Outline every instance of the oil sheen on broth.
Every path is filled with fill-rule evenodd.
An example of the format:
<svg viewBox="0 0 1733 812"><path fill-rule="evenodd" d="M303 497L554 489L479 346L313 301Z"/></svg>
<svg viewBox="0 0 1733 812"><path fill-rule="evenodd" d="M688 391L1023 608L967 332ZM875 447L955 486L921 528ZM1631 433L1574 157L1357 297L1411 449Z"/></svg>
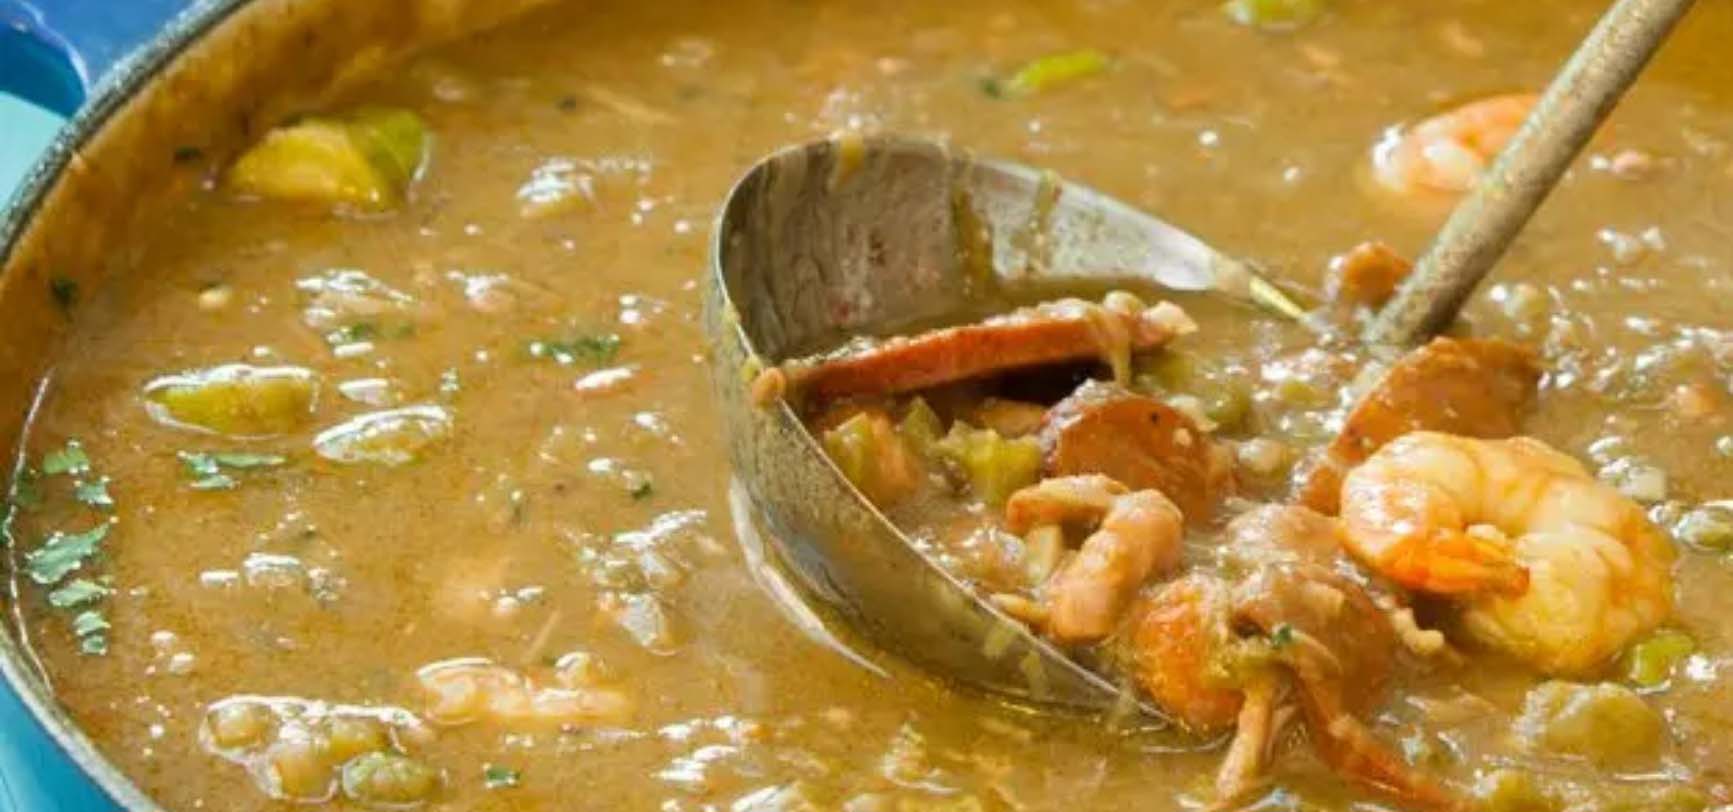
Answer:
<svg viewBox="0 0 1733 812"><path fill-rule="evenodd" d="M365 216L208 190L169 210L137 261L85 302L28 441L28 464L38 472L13 521L24 629L67 708L121 767L169 809L279 808L271 796L351 810L423 803L432 809L907 810L1182 808L1207 804L1220 743L1026 713L945 689L915 672L873 676L799 634L757 589L734 543L723 495L727 476L696 313L709 221L731 179L769 149L841 130L918 132L1053 169L1158 213L1303 287L1322 289L1327 258L1369 238L1417 254L1443 207L1381 192L1367 157L1385 129L1481 96L1536 89L1600 10L1596 3L1340 2L1312 24L1276 32L1239 24L1210 2L991 3L608 3L554 9L395 70L342 106L414 110L430 130L430 158L405 202ZM1568 695L1518 664L1475 653L1472 668L1408 669L1370 723L1408 761L1491 809L1696 809L1729 802L1733 545L1733 433L1728 196L1733 193L1733 88L1722 80L1733 7L1713 2L1696 11L1465 314L1473 332L1535 346L1547 375L1523 430L1584 461L1641 503L1678 548L1676 613L1642 663L1613 662ZM1341 421L1331 364L1289 325L1187 300L1202 329L1174 348L1207 363L1211 385L1237 387L1269 439L1295 451L1326 443ZM1380 800L1333 777L1304 747L1285 746L1259 809L1338 808ZM985 92L1032 59L1088 49L1108 57L1084 76L1026 93ZM268 393L262 412L187 403L187 372ZM1535 730L1534 707L1556 700L1576 709L1566 725ZM25 558L58 530L57 555Z"/></svg>

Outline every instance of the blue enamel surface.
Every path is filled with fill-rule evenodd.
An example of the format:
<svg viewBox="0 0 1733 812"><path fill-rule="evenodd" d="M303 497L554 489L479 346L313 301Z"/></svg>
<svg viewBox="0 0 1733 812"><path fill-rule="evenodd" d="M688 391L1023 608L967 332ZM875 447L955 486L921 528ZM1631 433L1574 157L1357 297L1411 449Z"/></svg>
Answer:
<svg viewBox="0 0 1733 812"><path fill-rule="evenodd" d="M134 47L150 39L187 1L177 0L0 0L0 201L8 200L24 173L51 140L62 122L82 103L90 83ZM0 812L104 812L118 808L60 749L9 688L0 684Z"/></svg>

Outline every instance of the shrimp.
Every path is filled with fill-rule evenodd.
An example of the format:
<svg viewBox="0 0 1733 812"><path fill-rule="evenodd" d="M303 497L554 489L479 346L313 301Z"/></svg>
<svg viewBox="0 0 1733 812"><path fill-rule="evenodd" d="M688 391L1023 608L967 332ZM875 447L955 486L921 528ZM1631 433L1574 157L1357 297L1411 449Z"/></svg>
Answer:
<svg viewBox="0 0 1733 812"><path fill-rule="evenodd" d="M1423 430L1496 438L1515 435L1542 373L1533 352L1526 347L1496 339L1458 339L1441 337L1404 355L1357 401L1334 440L1306 467L1296 492L1299 502L1329 515L1338 512L1342 475L1387 443L1409 432Z"/></svg>
<svg viewBox="0 0 1733 812"><path fill-rule="evenodd" d="M1462 624L1470 637L1553 675L1583 675L1608 661L1635 638L1655 628L1670 615L1672 547L1636 503L1590 475L1578 461L1532 438L1485 440L1432 432L1414 432L1391 442L1348 475L1341 494L1348 550L1365 565L1405 587L1454 599L1460 604Z"/></svg>
<svg viewBox="0 0 1733 812"><path fill-rule="evenodd" d="M1358 718L1372 710L1390 679L1397 637L1387 616L1360 586L1331 570L1305 561L1300 557L1267 559L1232 584L1215 576L1191 575L1171 583L1137 605L1123 639L1137 684L1181 725L1201 734L1234 727L1234 736L1216 776L1217 805L1226 805L1256 787L1283 725L1293 712L1290 699L1296 700L1320 757L1346 776L1389 793L1418 808L1453 808L1457 803L1447 790L1412 769ZM1267 514L1258 526L1270 527Z"/></svg>
<svg viewBox="0 0 1733 812"><path fill-rule="evenodd" d="M1007 502L1006 519L1009 529L1021 534L1039 527L1083 522L1096 525L1077 553L1053 575L1044 588L1047 636L1061 643L1084 643L1100 640L1112 632L1137 590L1154 574L1173 570L1179 564L1184 518L1177 507L1157 490L1130 491L1110 478L1097 475L1053 478L1015 492Z"/></svg>
<svg viewBox="0 0 1733 812"><path fill-rule="evenodd" d="M1388 190L1408 197L1430 193L1460 194L1473 187L1492 160L1515 135L1539 98L1530 92L1488 97L1470 102L1408 126L1391 128L1373 149L1372 172L1375 181Z"/></svg>
<svg viewBox="0 0 1733 812"><path fill-rule="evenodd" d="M818 401L865 395L895 394L1027 367L1100 357L1113 365L1116 377L1128 377L1130 351L1156 348L1198 327L1179 306L1166 302L1146 307L1132 295L1116 291L1099 304L1076 299L1055 300L975 323L846 347L829 355L787 362L782 367L791 388Z"/></svg>

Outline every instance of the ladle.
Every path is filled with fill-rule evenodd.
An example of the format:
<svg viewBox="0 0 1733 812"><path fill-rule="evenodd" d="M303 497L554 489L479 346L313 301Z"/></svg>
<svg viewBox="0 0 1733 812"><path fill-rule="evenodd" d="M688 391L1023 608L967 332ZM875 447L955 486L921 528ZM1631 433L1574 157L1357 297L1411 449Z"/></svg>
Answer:
<svg viewBox="0 0 1733 812"><path fill-rule="evenodd" d="M739 499L777 565L791 574L806 598L880 647L944 678L1017 701L1085 710L1156 711L1123 687L1079 663L985 601L931 558L931 548L901 532L842 476L788 402L754 398L753 383L767 366L829 348L856 336L884 334L963 311L985 286L1043 282L1062 286L1133 278L1171 290L1219 292L1298 318L1302 310L1247 263L1217 251L1173 225L1049 172L975 156L944 144L893 136L847 136L781 149L751 168L730 192L716 225L704 317ZM1619 0L1580 46L1484 181L1462 201L1411 279L1369 329L1368 340L1407 345L1446 325L1686 9L1692 0Z"/></svg>

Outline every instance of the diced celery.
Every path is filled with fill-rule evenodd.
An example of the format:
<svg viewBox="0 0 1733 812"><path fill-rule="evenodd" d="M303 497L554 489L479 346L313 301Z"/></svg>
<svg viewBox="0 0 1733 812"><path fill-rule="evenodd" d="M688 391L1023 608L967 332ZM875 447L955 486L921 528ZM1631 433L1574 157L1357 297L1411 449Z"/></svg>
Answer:
<svg viewBox="0 0 1733 812"><path fill-rule="evenodd" d="M1474 793L1479 803L1478 808L1486 812L1556 812L1562 804L1549 793L1534 774L1528 771L1510 768L1500 768L1482 776L1475 784Z"/></svg>
<svg viewBox="0 0 1733 812"><path fill-rule="evenodd" d="M1631 646L1625 656L1624 670L1627 682L1644 689L1662 688L1669 682L1676 667L1696 650L1695 640L1683 632L1671 629L1661 629Z"/></svg>
<svg viewBox="0 0 1733 812"><path fill-rule="evenodd" d="M1098 50L1085 48L1041 57L1026 63L1008 78L988 80L984 86L990 95L1004 98L1025 96L1043 92L1105 71L1111 64L1110 57Z"/></svg>
<svg viewBox="0 0 1733 812"><path fill-rule="evenodd" d="M300 428L311 416L317 392L317 382L312 371L299 367L259 367L243 364L231 364L160 377L148 383L144 389L145 402L154 419L166 425L198 429L228 436L251 437L281 434Z"/></svg>
<svg viewBox="0 0 1733 812"><path fill-rule="evenodd" d="M342 767L341 784L344 796L364 804L396 808L421 804L431 799L440 789L444 779L439 771L418 760L398 753L373 752L357 757Z"/></svg>
<svg viewBox="0 0 1733 812"><path fill-rule="evenodd" d="M419 405L396 409L366 413L327 429L314 438L313 445L318 455L332 461L347 464L368 463L389 466L402 465L416 460L425 449L444 439L450 434L453 420L448 410L437 405Z"/></svg>
<svg viewBox="0 0 1733 812"><path fill-rule="evenodd" d="M824 433L821 441L827 454L847 478L876 505L889 506L909 494L918 484L919 470L903 438L881 412L862 411Z"/></svg>
<svg viewBox="0 0 1733 812"><path fill-rule="evenodd" d="M1660 715L1632 690L1614 683L1582 684L1550 680L1530 691L1517 727L1527 745L1538 752L1582 757L1598 765L1616 767L1651 760L1657 755L1665 733L1665 724Z"/></svg>
<svg viewBox="0 0 1733 812"><path fill-rule="evenodd" d="M898 432L913 449L924 457L931 458L936 452L936 446L944 431L942 420L923 398L917 397L911 401L903 418L898 425Z"/></svg>
<svg viewBox="0 0 1733 812"><path fill-rule="evenodd" d="M989 505L1001 505L1016 490L1035 483L1039 478L1042 461L1041 447L1033 437L1007 439L989 429L977 429L959 420L938 444L939 453L959 468L965 476L974 494Z"/></svg>
<svg viewBox="0 0 1733 812"><path fill-rule="evenodd" d="M382 108L362 108L346 116L310 118L272 130L233 163L226 177L227 186L234 191L266 198L343 204L366 210L386 210L399 206L426 158L428 140L425 125L412 111Z"/></svg>
<svg viewBox="0 0 1733 812"><path fill-rule="evenodd" d="M1684 513L1672 526L1674 536L1681 542L1696 549L1712 552L1725 552L1733 549L1733 501L1708 502Z"/></svg>
<svg viewBox="0 0 1733 812"><path fill-rule="evenodd" d="M1228 0L1223 7L1224 12L1233 20L1242 24L1266 30L1287 30L1303 26L1315 20L1328 10L1328 0Z"/></svg>

